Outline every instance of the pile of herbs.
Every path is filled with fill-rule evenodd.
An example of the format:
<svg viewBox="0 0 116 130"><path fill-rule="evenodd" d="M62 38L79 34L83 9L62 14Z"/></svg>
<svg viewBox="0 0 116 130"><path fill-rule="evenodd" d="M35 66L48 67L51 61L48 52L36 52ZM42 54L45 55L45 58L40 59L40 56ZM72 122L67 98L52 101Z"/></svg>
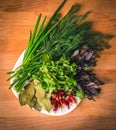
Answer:
<svg viewBox="0 0 116 130"><path fill-rule="evenodd" d="M8 72L8 74L12 74L8 80L13 79L13 83L9 86L14 88L19 94L19 98L21 105L27 104L31 107L33 107L38 110L41 110L41 106L42 107L49 111L51 107L50 102L50 98L52 93L56 93L61 90L66 91L67 94L72 94L81 98L86 97L94 100L93 96L96 96L100 91L99 85L102 85L104 82L97 78L93 71L93 67L96 66L97 58L100 57L100 52L107 48L111 48L108 42L113 36L92 30L93 21L84 21L92 11L88 11L82 15L78 13L81 8L81 4L77 4L73 5L67 14L63 18L59 12L67 0L64 0L54 13L47 23L46 22L47 15L42 21L41 18L41 14L39 15L33 31L34 32L30 31L30 37L28 45L24 53L23 63L15 70L11 72ZM42 95L36 91L41 91L43 95ZM46 106L50 106L49 108Z"/></svg>

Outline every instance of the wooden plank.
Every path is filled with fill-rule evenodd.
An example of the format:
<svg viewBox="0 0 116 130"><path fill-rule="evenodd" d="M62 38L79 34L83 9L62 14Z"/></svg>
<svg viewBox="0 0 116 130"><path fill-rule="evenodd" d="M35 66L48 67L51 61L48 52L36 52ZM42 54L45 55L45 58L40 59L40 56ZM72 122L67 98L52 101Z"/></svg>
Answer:
<svg viewBox="0 0 116 130"><path fill-rule="evenodd" d="M28 43L28 39L17 39L19 40L15 39L14 40L12 39L8 39L6 40L0 40L1 45L0 48L0 54L6 54L10 53L13 54L11 53L15 54L19 54L26 48Z"/></svg>
<svg viewBox="0 0 116 130"><path fill-rule="evenodd" d="M8 1L7 0L3 1L0 1L0 8L1 6L0 11L11 12L20 11L24 11L25 12L29 10L30 11L31 10L35 11L36 8L39 13L39 11L42 12L48 12L49 11L49 7L48 4L49 0L43 0L45 1L39 0L41 1L33 0L30 2L27 0L18 1L12 0Z"/></svg>
<svg viewBox="0 0 116 130"><path fill-rule="evenodd" d="M93 129L98 130L107 129L115 130L115 124L114 117L111 117L107 118L107 116L103 116L103 117L100 116L96 117L90 116L90 118L84 117L82 117L78 118L73 115L67 115L63 117L44 117L46 116L42 117L40 114L38 117L14 117L2 118L1 117L0 122L4 123L2 124L2 128L5 128L5 130L16 130L18 127L18 129L31 130L38 130L36 129L43 130L49 130L51 129L50 126L52 126L52 129L58 130L60 129L61 130L68 129L66 130L76 129L78 129L77 128L81 130L86 128L87 129L95 128ZM75 121L71 121L71 118L75 119L73 120ZM64 125L61 125L62 124Z"/></svg>

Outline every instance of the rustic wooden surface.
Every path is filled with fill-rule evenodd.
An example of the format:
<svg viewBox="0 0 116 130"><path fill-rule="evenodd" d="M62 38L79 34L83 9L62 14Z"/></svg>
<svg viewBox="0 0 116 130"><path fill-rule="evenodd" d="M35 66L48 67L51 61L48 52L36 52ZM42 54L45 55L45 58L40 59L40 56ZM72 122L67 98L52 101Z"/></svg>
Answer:
<svg viewBox="0 0 116 130"><path fill-rule="evenodd" d="M116 47L115 42L116 38L113 38L110 42L112 48L103 52L101 57L98 62L98 66L95 69L95 71L99 77L103 79L106 83L102 88L102 93L96 98L96 102L85 99L81 102L77 109L70 113L64 116L56 117L48 116L44 115L25 106L21 107L18 101L11 91L8 88L10 83L5 80L9 77L5 74L12 69L17 59L21 53L26 47L28 42L30 28L31 30L39 13L43 13L43 16L48 15L48 19L59 4L60 4L62 0L0 0L0 130L116 130ZM115 34L116 30L116 0L68 0L64 7L62 11L65 14L73 3L80 2L83 4L83 8L81 12L84 12L88 10L93 10L93 12L88 19L94 20L94 29L107 33Z"/></svg>

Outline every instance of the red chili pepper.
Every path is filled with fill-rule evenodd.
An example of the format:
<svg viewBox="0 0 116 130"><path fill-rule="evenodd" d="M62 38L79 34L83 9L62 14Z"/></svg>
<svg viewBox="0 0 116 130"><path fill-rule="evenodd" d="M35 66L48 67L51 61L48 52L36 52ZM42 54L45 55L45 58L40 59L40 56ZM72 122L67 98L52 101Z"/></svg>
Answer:
<svg viewBox="0 0 116 130"><path fill-rule="evenodd" d="M61 99L61 103L64 104L65 104L65 99Z"/></svg>
<svg viewBox="0 0 116 130"><path fill-rule="evenodd" d="M56 111L57 111L57 107L54 107L53 110Z"/></svg>
<svg viewBox="0 0 116 130"><path fill-rule="evenodd" d="M65 101L65 105L69 108L67 109L70 109L70 105L68 101Z"/></svg>
<svg viewBox="0 0 116 130"><path fill-rule="evenodd" d="M55 112L58 108L58 106L57 101L56 102L55 101L53 105L53 109Z"/></svg>
<svg viewBox="0 0 116 130"><path fill-rule="evenodd" d="M62 106L60 102L57 102L59 108L61 108L61 106Z"/></svg>
<svg viewBox="0 0 116 130"><path fill-rule="evenodd" d="M76 103L76 101L75 97L71 94L70 93L69 97L72 102Z"/></svg>
<svg viewBox="0 0 116 130"><path fill-rule="evenodd" d="M68 102L71 103L72 103L72 101L68 96Z"/></svg>

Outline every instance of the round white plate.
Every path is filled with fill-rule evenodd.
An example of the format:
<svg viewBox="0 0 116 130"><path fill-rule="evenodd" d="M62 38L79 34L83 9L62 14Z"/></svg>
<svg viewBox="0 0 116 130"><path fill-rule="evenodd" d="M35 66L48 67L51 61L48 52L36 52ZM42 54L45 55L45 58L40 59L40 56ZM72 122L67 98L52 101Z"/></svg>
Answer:
<svg viewBox="0 0 116 130"><path fill-rule="evenodd" d="M80 98L76 97L77 104L76 102L76 104L72 104L70 105L70 109L68 109L65 105L62 109L58 109L55 113L52 109L50 112L47 112L47 111L43 109L39 112L41 113L53 116L59 116L67 114L74 110L80 102L82 100ZM13 70L14 70L22 64L23 59L24 55L24 50L23 52L18 59L15 65L14 66ZM12 86L12 90L15 96L18 98L18 94ZM11 79L10 83L11 81L11 85L13 83L13 79Z"/></svg>

